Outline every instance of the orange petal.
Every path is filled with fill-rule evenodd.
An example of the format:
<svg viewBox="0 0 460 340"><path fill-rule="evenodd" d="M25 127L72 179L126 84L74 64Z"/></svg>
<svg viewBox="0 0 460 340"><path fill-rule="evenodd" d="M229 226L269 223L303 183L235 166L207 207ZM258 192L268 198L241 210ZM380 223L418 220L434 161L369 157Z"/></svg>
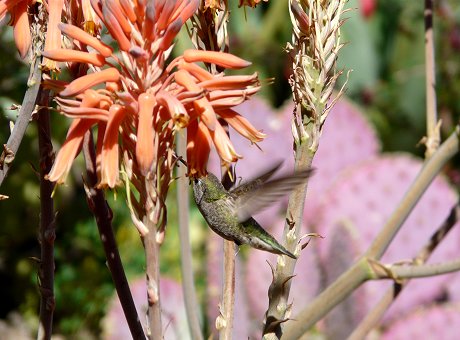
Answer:
<svg viewBox="0 0 460 340"><path fill-rule="evenodd" d="M110 107L110 116L107 125L104 137L101 158L101 180L97 187L103 187L108 186L112 188L116 185L119 179L119 161L118 129L127 112L123 106L115 104Z"/></svg>
<svg viewBox="0 0 460 340"><path fill-rule="evenodd" d="M42 55L49 59L56 61L65 62L75 62L88 63L100 67L105 64L105 57L99 54L90 53L81 51L65 49L56 49L54 50L43 51Z"/></svg>
<svg viewBox="0 0 460 340"><path fill-rule="evenodd" d="M181 59L178 65L178 68L186 71L199 80L197 81L203 82L214 78L214 75L209 72L203 68L202 68L197 65L192 63L188 63Z"/></svg>
<svg viewBox="0 0 460 340"><path fill-rule="evenodd" d="M120 4L124 12L128 18L132 23L136 22L137 17L135 13L133 8L133 4L128 0L120 0ZM147 5L148 7L148 4Z"/></svg>
<svg viewBox="0 0 460 340"><path fill-rule="evenodd" d="M98 107L99 103L100 103L101 97L97 92L97 91L90 89L89 89L84 92L83 97L81 104L81 107Z"/></svg>
<svg viewBox="0 0 460 340"><path fill-rule="evenodd" d="M17 5L12 11L12 15L14 18L13 24L14 28L14 39L19 52L22 59L26 57L28 52L31 45L31 37L27 9L28 1L20 1Z"/></svg>
<svg viewBox="0 0 460 340"><path fill-rule="evenodd" d="M152 2L151 1L139 0L132 0L133 5L135 13L136 13L137 21L138 25L141 26L143 21L144 15L147 16L146 9L146 7L148 7L148 3ZM155 1L155 5L158 1ZM144 4L147 2L147 6ZM95 0L90 0L93 1Z"/></svg>
<svg viewBox="0 0 460 340"><path fill-rule="evenodd" d="M156 1L156 7L155 5L156 15L156 22L157 30L161 31L166 29L171 21L175 19L171 18L178 0L167 0L165 1Z"/></svg>
<svg viewBox="0 0 460 340"><path fill-rule="evenodd" d="M61 110L64 115L71 118L86 119L91 119L101 121L107 121L109 118L109 112L106 110L97 108L89 107L79 107L61 106Z"/></svg>
<svg viewBox="0 0 460 340"><path fill-rule="evenodd" d="M209 92L208 97L209 101L214 105L214 102L218 100L223 100L228 99L227 106L234 106L236 102L240 103L240 99L243 101L247 99L251 96L259 91L261 87L257 86L258 87L253 87L245 89L229 90L216 90Z"/></svg>
<svg viewBox="0 0 460 340"><path fill-rule="evenodd" d="M154 148L153 112L156 102L154 95L146 93L142 93L138 98L139 106L139 117L137 133L136 152L136 157L139 168L141 172L145 177L150 170L153 162L153 161L156 156Z"/></svg>
<svg viewBox="0 0 460 340"><path fill-rule="evenodd" d="M73 161L80 151L83 140L85 134L95 122L94 120L81 119L77 119L72 122L67 135L66 140L60 149L50 172L46 177L49 181L56 182L59 184L64 182L70 170Z"/></svg>
<svg viewBox="0 0 460 340"><path fill-rule="evenodd" d="M243 157L237 154L228 136L223 127L218 123L215 130L210 132L211 137L218 153L223 162L229 163L236 162L238 159Z"/></svg>
<svg viewBox="0 0 460 340"><path fill-rule="evenodd" d="M180 30L183 25L183 22L181 18L177 18L175 21L169 24L165 32L159 47L160 50L165 51L170 48L175 37L176 37Z"/></svg>
<svg viewBox="0 0 460 340"><path fill-rule="evenodd" d="M203 176L207 174L206 169L210 153L212 140L209 131L203 123L196 120L194 120L187 126L187 162L189 170L189 175L194 176Z"/></svg>
<svg viewBox="0 0 460 340"><path fill-rule="evenodd" d="M156 30L155 32L156 14L156 6L158 2L151 1L147 1L147 3L145 7L145 17L143 21L142 32L144 38L148 41L153 41L155 36ZM129 0L124 0L127 1Z"/></svg>
<svg viewBox="0 0 460 340"><path fill-rule="evenodd" d="M198 84L200 87L205 88L209 90L224 90L239 89L247 87L253 85L258 82L258 77L257 73L250 75L240 75L219 77L215 77L212 79L204 81Z"/></svg>
<svg viewBox="0 0 460 340"><path fill-rule="evenodd" d="M189 49L184 51L183 55L185 62L203 62L215 64L227 68L234 69L238 69L246 67L252 64L249 62L233 55L228 53L212 51L208 51Z"/></svg>
<svg viewBox="0 0 460 340"><path fill-rule="evenodd" d="M20 2L26 2L27 4L27 1L23 0L4 0L0 2L0 18L3 18L7 11L13 12L13 7L16 5Z"/></svg>
<svg viewBox="0 0 460 340"><path fill-rule="evenodd" d="M168 109L171 117L173 117L174 121L180 128L184 128L188 123L190 118L184 106L176 97L165 91L162 90L157 93L156 98L159 104Z"/></svg>
<svg viewBox="0 0 460 340"><path fill-rule="evenodd" d="M104 82L115 82L119 81L120 77L119 71L115 68L109 68L99 72L90 74L79 78L71 82L60 94L62 96L73 96L86 90L87 89Z"/></svg>
<svg viewBox="0 0 460 340"><path fill-rule="evenodd" d="M59 49L61 48L61 32L58 27L58 25L61 21L61 15L64 4L64 0L48 0L48 8L49 12L47 29L45 43L44 51ZM45 58L43 61L44 69L54 71L59 71L59 68L56 62Z"/></svg>
<svg viewBox="0 0 460 340"><path fill-rule="evenodd" d="M190 0L183 10L180 11L180 14L179 14L183 22L186 22L198 9L200 2L199 0Z"/></svg>
<svg viewBox="0 0 460 340"><path fill-rule="evenodd" d="M128 36L130 36L131 30L131 26L125 15L119 2L120 1L114 0L110 0L112 1L105 1L103 6L107 6L110 11L116 19L124 33Z"/></svg>
<svg viewBox="0 0 460 340"><path fill-rule="evenodd" d="M210 130L214 130L217 123L217 118L214 111L212 107L209 103L206 98L201 98L194 101L194 105L195 109L200 116L200 117ZM195 80L186 70L180 70L175 73L175 79L178 84L184 87L188 90L194 92L198 92L201 88L196 84Z"/></svg>
<svg viewBox="0 0 460 340"><path fill-rule="evenodd" d="M119 47L123 51L128 52L131 46L131 42L127 37L120 24L112 13L106 5L102 7L103 18L107 28L112 36L117 42Z"/></svg>
<svg viewBox="0 0 460 340"><path fill-rule="evenodd" d="M216 127L217 124L218 126L217 118L213 108L207 100L206 98L200 98L202 99L195 100L194 103L195 110L197 111L199 115L201 120L205 123L209 130L214 131Z"/></svg>
<svg viewBox="0 0 460 340"><path fill-rule="evenodd" d="M188 91L197 92L201 91L201 88L197 85L195 80L187 71L183 70L180 70L174 73L174 75L175 81L180 85L187 89Z"/></svg>
<svg viewBox="0 0 460 340"><path fill-rule="evenodd" d="M81 42L86 45L90 46L93 48L106 58L112 55L113 51L111 47L105 44L98 39L92 36L83 30L75 26L67 24L61 23L58 26L61 31L66 35L71 38L75 39Z"/></svg>
<svg viewBox="0 0 460 340"><path fill-rule="evenodd" d="M230 109L225 110L221 110L218 114L227 122L241 135L249 140L254 143L262 141L267 135L263 133L254 128L254 127L247 119L240 115L236 112Z"/></svg>

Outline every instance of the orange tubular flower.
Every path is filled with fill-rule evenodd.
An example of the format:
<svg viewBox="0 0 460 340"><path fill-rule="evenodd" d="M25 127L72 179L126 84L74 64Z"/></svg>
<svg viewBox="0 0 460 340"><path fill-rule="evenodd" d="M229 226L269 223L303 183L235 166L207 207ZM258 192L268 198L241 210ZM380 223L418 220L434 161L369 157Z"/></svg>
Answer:
<svg viewBox="0 0 460 340"><path fill-rule="evenodd" d="M14 36L15 43L22 59L26 58L31 45L31 37L30 28L27 9L28 9L28 4L33 2L33 0L0 0L0 20L4 18L7 12L9 12L11 16L10 25L13 26Z"/></svg>
<svg viewBox="0 0 460 340"><path fill-rule="evenodd" d="M64 4L64 0L48 0L49 15L48 20L47 30L44 51L56 50L61 48L61 32L58 27L58 25L61 21L61 15ZM55 60L44 58L43 63L43 69L51 71L59 72L60 70Z"/></svg>
<svg viewBox="0 0 460 340"><path fill-rule="evenodd" d="M96 17L107 29L118 48L118 52L113 52L112 48L84 30L73 25L60 23L58 27L80 50L68 50L64 52L57 47L46 51L44 55L53 61L89 63L89 73L67 84L47 82L60 90L57 100L63 115L76 119L49 175L50 180L61 182L65 180L71 161L77 154L81 143L81 136L93 126L98 125L97 157L100 186L114 187L119 180L119 160L130 164L130 174L147 177L159 174L160 178L171 178L172 168L165 165L171 156L175 132L180 129L187 128L187 158L190 176L201 176L205 174L210 151L213 144L224 164L235 162L241 157L234 148L219 120L223 119L239 133L256 144L266 136L257 130L244 118L232 109L258 91L260 87L257 75L235 76L213 75L201 67L199 63L213 63L225 68L237 69L247 67L251 63L227 53L210 51L186 50L182 55L167 63L176 36L183 25L198 9L199 0L140 1L133 0L89 0ZM163 194L164 185L159 182L157 190Z"/></svg>

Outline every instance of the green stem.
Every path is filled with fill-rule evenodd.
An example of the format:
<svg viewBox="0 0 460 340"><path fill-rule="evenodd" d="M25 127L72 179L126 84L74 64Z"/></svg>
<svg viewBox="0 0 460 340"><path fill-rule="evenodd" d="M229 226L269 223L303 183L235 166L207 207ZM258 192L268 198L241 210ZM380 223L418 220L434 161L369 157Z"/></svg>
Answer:
<svg viewBox="0 0 460 340"><path fill-rule="evenodd" d="M148 233L142 236L142 239L145 251L146 265L147 301L148 299L147 320L148 324L147 329L147 335L149 339L154 340L163 338L162 330L160 296L160 282L159 259L159 250L160 244L156 241L157 227L149 218L147 214L143 219L143 224L148 228Z"/></svg>
<svg viewBox="0 0 460 340"><path fill-rule="evenodd" d="M274 272L274 277L268 291L269 299L269 306L266 312L266 320L263 332L265 334L273 333L280 337L282 333L281 325L285 318L285 314L289 306L289 296L291 284L291 279L295 268L296 260L286 257L282 260L277 262L277 266ZM307 184L295 189L290 196L286 217L286 222L284 230L284 244L287 250L294 253L300 235L304 206L307 190ZM316 149L316 141L310 141L307 137L297 143L296 151L295 170L297 171L310 168Z"/></svg>
<svg viewBox="0 0 460 340"><path fill-rule="evenodd" d="M363 258L352 266L335 281L325 290L311 303L302 311L286 324L282 339L298 339L314 325L319 320L325 316L331 309L342 301L352 292L370 277L370 272L367 260Z"/></svg>

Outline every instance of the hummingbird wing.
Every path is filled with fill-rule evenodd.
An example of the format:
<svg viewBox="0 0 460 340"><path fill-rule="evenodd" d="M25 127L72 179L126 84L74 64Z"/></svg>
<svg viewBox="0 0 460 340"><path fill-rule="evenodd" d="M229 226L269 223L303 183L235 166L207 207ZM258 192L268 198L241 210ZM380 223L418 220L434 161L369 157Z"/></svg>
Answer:
<svg viewBox="0 0 460 340"><path fill-rule="evenodd" d="M277 163L270 169L264 173L253 180L251 180L229 190L229 193L235 195L236 197L240 196L241 197L254 191L261 187L281 166L283 163L282 161Z"/></svg>
<svg viewBox="0 0 460 340"><path fill-rule="evenodd" d="M253 214L266 208L279 200L298 186L304 184L313 172L312 168L307 170L299 171L289 176L285 176L269 181L264 182L255 189L242 194L236 198L234 206L239 221L242 222L250 218Z"/></svg>

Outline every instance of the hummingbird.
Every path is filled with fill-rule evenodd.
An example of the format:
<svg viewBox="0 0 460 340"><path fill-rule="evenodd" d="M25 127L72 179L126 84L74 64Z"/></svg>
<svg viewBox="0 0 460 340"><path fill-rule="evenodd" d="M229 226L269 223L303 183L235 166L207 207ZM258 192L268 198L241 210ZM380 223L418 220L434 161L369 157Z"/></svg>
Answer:
<svg viewBox="0 0 460 340"><path fill-rule="evenodd" d="M275 202L298 186L305 183L312 173L311 169L300 171L290 175L269 180L272 175L280 168L281 162L259 177L235 187L227 191L217 177L210 172L205 176L193 179L194 198L199 210L212 230L225 239L235 242L239 246L245 243L255 248L277 254L284 254L294 259L298 258L286 249L253 218L253 214L267 207Z"/></svg>

